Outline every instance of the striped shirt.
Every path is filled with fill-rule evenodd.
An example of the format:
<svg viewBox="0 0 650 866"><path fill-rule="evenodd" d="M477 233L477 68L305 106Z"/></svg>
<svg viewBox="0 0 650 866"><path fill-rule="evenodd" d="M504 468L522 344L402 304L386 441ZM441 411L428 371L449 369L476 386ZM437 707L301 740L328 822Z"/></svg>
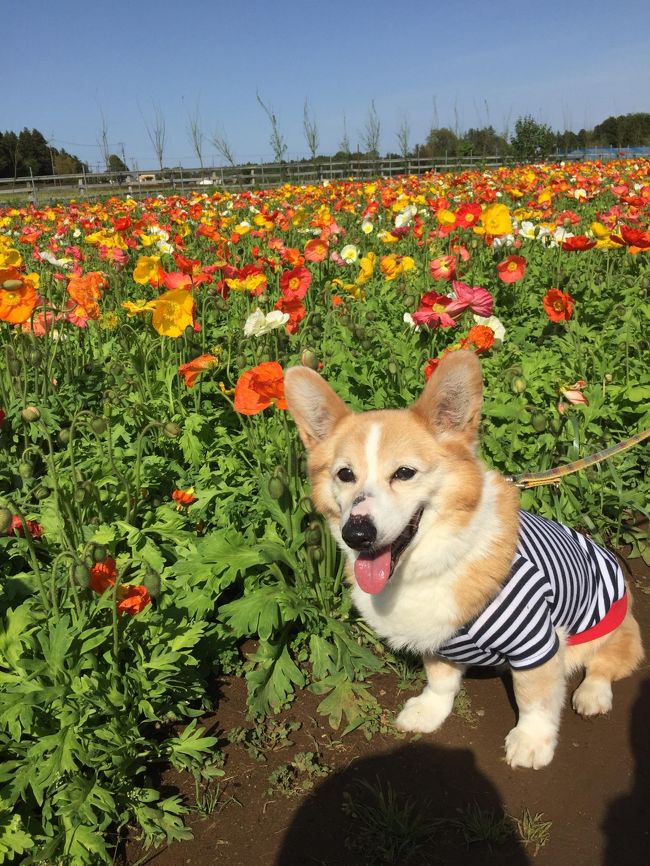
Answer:
<svg viewBox="0 0 650 866"><path fill-rule="evenodd" d="M520 523L518 543L510 572L500 592L476 618L460 629L437 650L438 656L463 665L497 665L506 663L515 669L523 670L541 665L553 657L561 645L555 629L562 627L569 636L584 631L601 622L613 603L624 596L625 586L622 572L614 554L596 545L593 541L563 525L520 510Z"/></svg>

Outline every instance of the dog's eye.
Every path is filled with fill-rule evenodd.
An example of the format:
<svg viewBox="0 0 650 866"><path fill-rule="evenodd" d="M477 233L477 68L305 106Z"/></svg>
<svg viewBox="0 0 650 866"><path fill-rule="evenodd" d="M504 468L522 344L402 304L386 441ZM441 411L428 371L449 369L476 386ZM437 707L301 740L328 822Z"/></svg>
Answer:
<svg viewBox="0 0 650 866"><path fill-rule="evenodd" d="M391 480L396 480L405 481L413 478L417 471L411 467L403 466L400 467L394 472Z"/></svg>
<svg viewBox="0 0 650 866"><path fill-rule="evenodd" d="M356 478L352 470L348 467L342 467L336 474L337 478L341 481L345 483L350 483L355 482Z"/></svg>

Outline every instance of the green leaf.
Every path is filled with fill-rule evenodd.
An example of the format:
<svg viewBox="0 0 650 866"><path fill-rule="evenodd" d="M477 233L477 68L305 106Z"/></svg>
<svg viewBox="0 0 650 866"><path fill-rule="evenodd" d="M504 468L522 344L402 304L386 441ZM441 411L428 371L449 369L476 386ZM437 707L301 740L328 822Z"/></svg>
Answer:
<svg viewBox="0 0 650 866"><path fill-rule="evenodd" d="M249 704L254 711L259 714L266 714L270 711L277 710L284 706L294 690L294 685L300 687L304 686L305 678L291 657L286 644L281 642L275 644L268 642L262 644L252 660L257 662L257 667L247 673L246 677L250 688Z"/></svg>
<svg viewBox="0 0 650 866"><path fill-rule="evenodd" d="M331 728L338 729L344 715L348 721L348 729L352 729L362 722L364 717L364 706L373 702L372 696L362 684L350 680L343 671L326 678L310 687L316 694L329 693L319 705L318 710L321 715L327 716Z"/></svg>

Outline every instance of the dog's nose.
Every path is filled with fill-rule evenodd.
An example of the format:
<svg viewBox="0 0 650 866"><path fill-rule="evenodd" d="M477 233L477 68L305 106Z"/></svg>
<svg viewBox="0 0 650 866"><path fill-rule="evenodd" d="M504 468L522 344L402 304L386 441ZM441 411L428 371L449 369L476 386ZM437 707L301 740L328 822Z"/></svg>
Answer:
<svg viewBox="0 0 650 866"><path fill-rule="evenodd" d="M377 532L375 525L367 515L361 515L357 516L351 516L343 527L342 532L342 537L345 543L351 548L355 550L365 550L370 548L376 540Z"/></svg>

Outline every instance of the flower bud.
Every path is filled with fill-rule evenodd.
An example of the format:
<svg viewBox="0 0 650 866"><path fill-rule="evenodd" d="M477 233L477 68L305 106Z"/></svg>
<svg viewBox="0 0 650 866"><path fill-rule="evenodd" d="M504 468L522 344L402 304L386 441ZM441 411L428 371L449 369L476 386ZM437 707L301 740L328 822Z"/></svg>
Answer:
<svg viewBox="0 0 650 866"><path fill-rule="evenodd" d="M10 292L21 288L23 284L21 280L10 279L4 281L2 285L3 289Z"/></svg>
<svg viewBox="0 0 650 866"><path fill-rule="evenodd" d="M91 428L96 434L100 435L105 432L107 428L107 424L105 419L98 416L93 418L90 423Z"/></svg>
<svg viewBox="0 0 650 866"><path fill-rule="evenodd" d="M527 384L526 379L522 376L515 376L511 382L511 390L516 394L522 394L526 390Z"/></svg>
<svg viewBox="0 0 650 866"><path fill-rule="evenodd" d="M272 477L268 483L268 492L272 499L278 500L282 497L286 490L286 486L280 477Z"/></svg>
<svg viewBox="0 0 650 866"><path fill-rule="evenodd" d="M26 460L21 460L18 465L18 473L20 477L26 480L32 478L34 474L33 466L32 463Z"/></svg>
<svg viewBox="0 0 650 866"><path fill-rule="evenodd" d="M532 413L531 420L531 424L533 428L537 432L544 432L547 427L547 419L543 412L536 411Z"/></svg>
<svg viewBox="0 0 650 866"><path fill-rule="evenodd" d="M106 546L102 544L95 544L92 550L92 556L95 563L100 563L105 561L108 555L108 550Z"/></svg>
<svg viewBox="0 0 650 866"><path fill-rule="evenodd" d="M161 588L161 579L159 573L149 566L143 579L143 585L147 590L151 598L155 599L160 596Z"/></svg>
<svg viewBox="0 0 650 866"><path fill-rule="evenodd" d="M37 407L33 406L27 406L21 411L21 415L24 421L28 423L33 423L38 421L41 417L40 411Z"/></svg>
<svg viewBox="0 0 650 866"><path fill-rule="evenodd" d="M181 434L182 430L179 424L175 422L169 421L163 425L163 432L166 437L172 439L178 438Z"/></svg>
<svg viewBox="0 0 650 866"><path fill-rule="evenodd" d="M313 370L317 370L319 362L317 357L314 351L310 349L305 349L301 355L301 364Z"/></svg>
<svg viewBox="0 0 650 866"><path fill-rule="evenodd" d="M70 428L62 428L58 434L58 439L61 444L66 445L70 442L71 432Z"/></svg>
<svg viewBox="0 0 650 866"><path fill-rule="evenodd" d="M71 573L72 577L75 583L82 588L86 588L89 586L90 576L90 571L87 565L81 562L77 562L72 566Z"/></svg>
<svg viewBox="0 0 650 866"><path fill-rule="evenodd" d="M8 508L4 507L0 507L0 534L6 534L12 523L12 513Z"/></svg>

